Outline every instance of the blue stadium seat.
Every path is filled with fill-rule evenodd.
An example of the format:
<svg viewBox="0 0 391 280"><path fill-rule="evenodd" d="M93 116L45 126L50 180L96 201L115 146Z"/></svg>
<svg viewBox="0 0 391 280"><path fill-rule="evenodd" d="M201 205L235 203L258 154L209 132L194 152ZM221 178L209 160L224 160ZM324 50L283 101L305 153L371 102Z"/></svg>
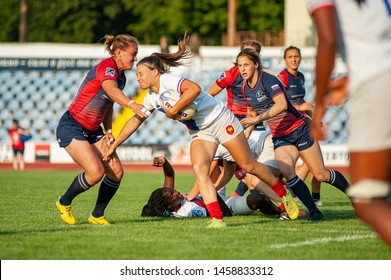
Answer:
<svg viewBox="0 0 391 280"><path fill-rule="evenodd" d="M17 116L29 122L37 135L35 139L43 138L49 139L53 133L59 119L72 101L87 70L54 71L44 70L33 70L29 71L19 70L1 70L0 75L0 120L1 126L8 124L12 118ZM147 143L151 144L179 142L184 143L189 141L187 129L184 125L166 118L163 113L157 112L125 143L141 145ZM189 79L199 83L203 90L207 91L220 74L231 66L236 56L216 59L207 57L190 61L189 66L178 69L177 73ZM325 115L324 122L329 127L331 136L327 143L345 143L346 141L347 104L340 107L335 106L330 108ZM314 71L307 66L301 65L306 78L307 92L306 101L313 101L314 92ZM126 71L127 83L123 93L133 96L138 93L139 87L136 78L135 70ZM264 58L265 66L278 67L283 66L283 61L274 62L274 58ZM226 92L224 91L216 97L226 103ZM116 112L120 112L122 108L117 104L113 106ZM271 69L274 73L278 73L280 69Z"/></svg>

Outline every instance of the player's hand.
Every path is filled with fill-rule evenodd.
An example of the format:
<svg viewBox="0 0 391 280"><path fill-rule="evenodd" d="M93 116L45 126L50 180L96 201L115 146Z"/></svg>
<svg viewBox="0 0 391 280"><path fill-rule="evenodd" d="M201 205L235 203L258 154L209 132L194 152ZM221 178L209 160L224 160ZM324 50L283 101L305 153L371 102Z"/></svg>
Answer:
<svg viewBox="0 0 391 280"><path fill-rule="evenodd" d="M344 76L344 77L331 80L329 84L329 91L325 97L325 102L327 106L332 106L341 104L347 97L347 92L348 92L347 88L348 84L348 76Z"/></svg>
<svg viewBox="0 0 391 280"><path fill-rule="evenodd" d="M142 105L135 102L133 102L130 106L130 108L134 113L140 117L144 118L148 118L151 114L151 112L146 108Z"/></svg>
<svg viewBox="0 0 391 280"><path fill-rule="evenodd" d="M113 133L106 133L106 137L105 137L107 140L107 146L109 147L114 141L115 140L112 134Z"/></svg>
<svg viewBox="0 0 391 280"><path fill-rule="evenodd" d="M312 102L306 102L304 103L299 105L299 111L312 111L314 108L314 103Z"/></svg>
<svg viewBox="0 0 391 280"><path fill-rule="evenodd" d="M243 126L248 127L252 125L254 125L258 123L259 123L259 119L258 116L254 116L256 117L248 117L244 118L240 121Z"/></svg>
<svg viewBox="0 0 391 280"><path fill-rule="evenodd" d="M166 159L162 156L156 156L155 158L154 156L153 162L153 166L158 167L162 167L166 161Z"/></svg>
<svg viewBox="0 0 391 280"><path fill-rule="evenodd" d="M113 147L111 144L105 152L103 152L102 156L102 160L105 161L110 161L112 157L111 156L115 151L114 145Z"/></svg>
<svg viewBox="0 0 391 280"><path fill-rule="evenodd" d="M165 113L167 118L174 119L172 120L177 120L178 112L173 108L164 108Z"/></svg>
<svg viewBox="0 0 391 280"><path fill-rule="evenodd" d="M310 127L310 133L311 137L315 140L325 140L327 137L327 130L323 124L322 119L324 115L326 108L325 106L316 105Z"/></svg>

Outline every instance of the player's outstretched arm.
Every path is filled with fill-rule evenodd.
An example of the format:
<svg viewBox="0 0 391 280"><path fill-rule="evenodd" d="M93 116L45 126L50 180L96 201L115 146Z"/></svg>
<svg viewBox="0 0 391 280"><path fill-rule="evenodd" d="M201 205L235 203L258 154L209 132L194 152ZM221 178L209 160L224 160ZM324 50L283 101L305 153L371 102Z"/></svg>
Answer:
<svg viewBox="0 0 391 280"><path fill-rule="evenodd" d="M111 155L115 152L116 148L119 146L135 132L138 128L145 120L147 118L141 118L137 115L134 115L133 117L126 122L120 133L113 143L109 146L107 151L103 153L102 158L105 161L110 160Z"/></svg>
<svg viewBox="0 0 391 280"><path fill-rule="evenodd" d="M175 173L173 168L169 161L164 157L162 156L155 156L153 160L153 166L158 167L163 167L163 171L165 176L164 187L173 188L175 187Z"/></svg>

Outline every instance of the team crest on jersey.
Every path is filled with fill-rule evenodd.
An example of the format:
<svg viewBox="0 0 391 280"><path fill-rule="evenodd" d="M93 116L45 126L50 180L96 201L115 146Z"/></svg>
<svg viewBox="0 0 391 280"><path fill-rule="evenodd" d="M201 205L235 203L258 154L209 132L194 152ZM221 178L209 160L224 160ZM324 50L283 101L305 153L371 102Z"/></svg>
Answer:
<svg viewBox="0 0 391 280"><path fill-rule="evenodd" d="M222 81L225 77L226 79L226 74L227 73L223 72L218 79L218 81Z"/></svg>
<svg viewBox="0 0 391 280"><path fill-rule="evenodd" d="M232 134L236 131L235 130L232 125L228 125L226 128L226 132L230 135L234 135Z"/></svg>
<svg viewBox="0 0 391 280"><path fill-rule="evenodd" d="M115 70L112 68L108 68L110 67L106 68L106 72L105 75L108 76L114 77L115 73Z"/></svg>
<svg viewBox="0 0 391 280"><path fill-rule="evenodd" d="M258 102L262 102L263 100L267 98L267 97L264 93L263 91L259 90L258 90L256 94L256 97Z"/></svg>

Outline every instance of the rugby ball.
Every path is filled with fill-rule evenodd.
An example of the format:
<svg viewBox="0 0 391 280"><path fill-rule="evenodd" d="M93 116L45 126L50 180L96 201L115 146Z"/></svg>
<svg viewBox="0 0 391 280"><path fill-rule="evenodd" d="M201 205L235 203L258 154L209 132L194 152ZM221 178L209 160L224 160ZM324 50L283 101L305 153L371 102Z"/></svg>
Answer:
<svg viewBox="0 0 391 280"><path fill-rule="evenodd" d="M174 91L170 90L172 91L167 91L162 93L160 96L159 100L161 108L164 110L164 108L172 108L177 102L180 98L181 96L178 92ZM178 112L178 116L177 117L181 120L185 121L189 120L193 118L197 111L193 105L189 104L190 105L185 106L182 110Z"/></svg>

